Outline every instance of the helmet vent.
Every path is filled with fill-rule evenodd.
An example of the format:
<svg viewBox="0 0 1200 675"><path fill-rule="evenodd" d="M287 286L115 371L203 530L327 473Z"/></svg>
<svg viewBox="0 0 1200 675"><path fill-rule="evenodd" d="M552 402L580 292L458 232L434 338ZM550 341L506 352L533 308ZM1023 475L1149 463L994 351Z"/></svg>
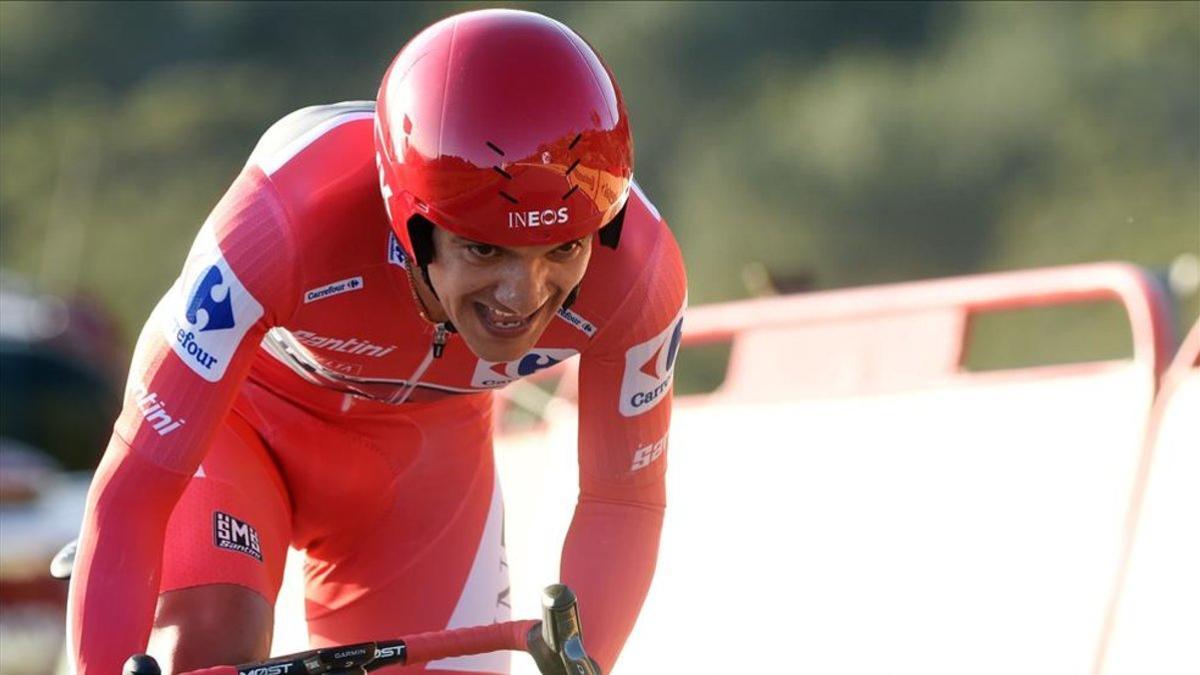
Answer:
<svg viewBox="0 0 1200 675"><path fill-rule="evenodd" d="M561 198L565 201L569 197L579 188L578 183L569 189Z"/></svg>
<svg viewBox="0 0 1200 675"><path fill-rule="evenodd" d="M493 169L501 175L506 179L512 179L512 176L506 171L499 166L493 166Z"/></svg>
<svg viewBox="0 0 1200 675"><path fill-rule="evenodd" d="M504 156L505 154L503 150L493 143L487 140L486 144L488 147L501 156Z"/></svg>
<svg viewBox="0 0 1200 675"><path fill-rule="evenodd" d="M577 143L581 140L582 134L580 133L574 138L568 147L568 151L569 150L573 149Z"/></svg>
<svg viewBox="0 0 1200 675"><path fill-rule="evenodd" d="M575 168L577 167L581 160L577 159L569 166L564 175L570 175Z"/></svg>
<svg viewBox="0 0 1200 675"><path fill-rule="evenodd" d="M514 204L518 204L518 200L507 193L501 190L499 193L500 196Z"/></svg>

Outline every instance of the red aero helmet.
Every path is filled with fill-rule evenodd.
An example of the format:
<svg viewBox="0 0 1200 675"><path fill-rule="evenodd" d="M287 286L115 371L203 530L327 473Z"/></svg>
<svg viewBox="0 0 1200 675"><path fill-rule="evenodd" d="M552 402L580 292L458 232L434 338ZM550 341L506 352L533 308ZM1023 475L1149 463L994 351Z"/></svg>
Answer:
<svg viewBox="0 0 1200 675"><path fill-rule="evenodd" d="M588 44L563 24L537 13L509 10L480 10L449 17L422 31L401 50L383 78L376 107L375 142L381 187L392 228L410 258L414 254L407 224L415 214L466 239L507 247L564 243L596 232L618 214L627 200L632 177L633 148L626 108L613 76Z"/></svg>

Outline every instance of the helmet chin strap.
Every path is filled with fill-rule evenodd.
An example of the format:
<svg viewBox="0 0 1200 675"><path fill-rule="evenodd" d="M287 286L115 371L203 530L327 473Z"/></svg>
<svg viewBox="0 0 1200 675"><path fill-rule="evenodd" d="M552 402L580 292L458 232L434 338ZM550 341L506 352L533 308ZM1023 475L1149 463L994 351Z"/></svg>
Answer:
<svg viewBox="0 0 1200 675"><path fill-rule="evenodd" d="M427 267L433 258L432 223L415 214L406 225L409 231L412 248L413 258L412 262L420 269L422 279L427 287L436 299L440 302L441 298L433 284ZM411 289L423 319L431 323L437 323L430 319L430 311L417 291L417 282L412 269L412 264L405 267L408 274ZM448 320L440 323L450 332L457 332L456 327Z"/></svg>
<svg viewBox="0 0 1200 675"><path fill-rule="evenodd" d="M440 296L434 287L429 274L427 264L421 264L419 265L423 280L434 296L436 298L440 301ZM410 273L410 279L411 277L411 271Z"/></svg>
<svg viewBox="0 0 1200 675"><path fill-rule="evenodd" d="M439 323L449 332L454 333L458 332L453 323L448 319L442 322L437 322L431 319L429 310L417 290L417 281L410 266L405 268L409 278L410 290L417 306L421 317L428 322L436 324ZM427 265L423 264L420 267L422 277L426 285L436 298L440 301L440 297L433 286L428 272Z"/></svg>
<svg viewBox="0 0 1200 675"><path fill-rule="evenodd" d="M573 288L562 303L561 308L564 309L569 309L576 301L581 287L581 283Z"/></svg>

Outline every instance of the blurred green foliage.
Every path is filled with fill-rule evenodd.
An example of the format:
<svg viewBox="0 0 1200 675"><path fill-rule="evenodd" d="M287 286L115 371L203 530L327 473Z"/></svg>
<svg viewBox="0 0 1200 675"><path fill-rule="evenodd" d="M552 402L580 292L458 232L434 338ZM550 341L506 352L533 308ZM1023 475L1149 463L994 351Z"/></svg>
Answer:
<svg viewBox="0 0 1200 675"><path fill-rule="evenodd" d="M758 260L780 274L811 274L821 288L1110 259L1162 269L1180 254L1200 252L1200 3L699 3L603 3L520 3L564 21L593 43L621 81L635 128L639 182L671 222L689 263L692 304L745 296L742 268ZM351 3L2 3L0 7L0 264L35 278L48 290L96 295L115 311L130 339L178 271L191 238L266 127L291 110L316 103L373 97L379 77L398 47L432 20L479 4ZM1068 317L1044 338L1069 353L1093 323ZM1195 294L1179 304L1185 328L1200 311ZM1003 335L988 343L1003 351Z"/></svg>

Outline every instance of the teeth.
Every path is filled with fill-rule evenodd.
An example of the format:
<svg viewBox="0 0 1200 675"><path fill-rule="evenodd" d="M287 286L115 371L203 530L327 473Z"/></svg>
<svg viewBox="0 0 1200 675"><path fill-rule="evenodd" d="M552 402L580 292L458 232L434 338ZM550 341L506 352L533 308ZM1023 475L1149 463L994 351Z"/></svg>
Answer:
<svg viewBox="0 0 1200 675"><path fill-rule="evenodd" d="M490 322L501 328L517 328L525 323L524 317L520 315L497 310L489 306L485 306L486 312Z"/></svg>

